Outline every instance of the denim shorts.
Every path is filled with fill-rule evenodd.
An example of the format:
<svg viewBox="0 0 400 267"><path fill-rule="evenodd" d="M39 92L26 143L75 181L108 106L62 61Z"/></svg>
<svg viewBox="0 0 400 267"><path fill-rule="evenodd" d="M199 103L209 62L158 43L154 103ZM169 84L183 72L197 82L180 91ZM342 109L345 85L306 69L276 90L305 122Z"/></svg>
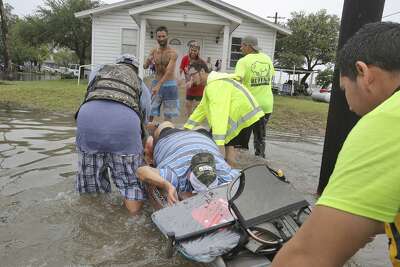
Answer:
<svg viewBox="0 0 400 267"><path fill-rule="evenodd" d="M113 153L104 152L100 153L90 153L84 152L78 149L78 169L75 184L76 191L80 193L107 193L111 192L110 178L108 176L107 168L110 168L111 177L116 187L123 196L128 200L134 200L141 201L147 199L143 184L136 175L137 168L144 165L143 156L141 155L120 155Z"/></svg>

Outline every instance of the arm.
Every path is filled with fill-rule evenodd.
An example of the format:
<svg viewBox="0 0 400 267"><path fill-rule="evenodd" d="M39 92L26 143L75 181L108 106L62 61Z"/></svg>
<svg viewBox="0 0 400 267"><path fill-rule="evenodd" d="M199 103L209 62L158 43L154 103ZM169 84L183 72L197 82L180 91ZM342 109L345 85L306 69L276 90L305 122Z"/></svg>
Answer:
<svg viewBox="0 0 400 267"><path fill-rule="evenodd" d="M154 168L147 166L142 166L137 169L136 173L139 179L143 182L151 184L156 186L164 190L168 193L168 203L171 204L178 202L178 199L176 190L174 186L169 182L161 177L158 170Z"/></svg>
<svg viewBox="0 0 400 267"><path fill-rule="evenodd" d="M212 87L208 88L209 97L209 111L208 118L210 126L212 130L213 138L218 146L222 146L225 145L225 137L227 132L228 126L228 121L230 109L231 97L231 90L225 87L229 86L226 81L216 81L212 83Z"/></svg>
<svg viewBox="0 0 400 267"><path fill-rule="evenodd" d="M152 93L153 95L157 94L161 87L161 86L168 78L172 76L175 70L176 63L177 59L177 54L174 50L172 53L171 51L170 59L165 71L165 72L161 79L159 79L157 83L152 89Z"/></svg>
<svg viewBox="0 0 400 267"><path fill-rule="evenodd" d="M205 95L206 93L205 88L203 95L203 96L199 104L195 109L188 119L186 123L184 124L183 128L188 129L192 129L200 124L206 117L206 103L207 101Z"/></svg>
<svg viewBox="0 0 400 267"><path fill-rule="evenodd" d="M148 69L149 65L153 62L155 49L152 49L149 55L146 59L143 65L143 67L144 69Z"/></svg>
<svg viewBox="0 0 400 267"><path fill-rule="evenodd" d="M244 78L245 74L245 70L246 66L244 64L243 60L239 60L236 65L235 70L235 75L237 79L238 77L239 81L239 82L243 83Z"/></svg>
<svg viewBox="0 0 400 267"><path fill-rule="evenodd" d="M293 238L286 244L282 248L274 259L271 267L297 266L298 267L311 267L315 266L336 267L343 266L347 260L351 258L357 251L370 241L371 237L383 232L384 228L382 223L365 217L354 215L349 213L325 206L317 205L310 216Z"/></svg>

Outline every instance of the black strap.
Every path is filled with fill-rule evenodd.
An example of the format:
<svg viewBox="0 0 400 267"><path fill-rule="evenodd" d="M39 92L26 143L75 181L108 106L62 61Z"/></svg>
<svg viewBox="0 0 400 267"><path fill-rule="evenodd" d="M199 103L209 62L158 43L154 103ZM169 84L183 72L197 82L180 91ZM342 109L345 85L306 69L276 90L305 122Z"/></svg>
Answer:
<svg viewBox="0 0 400 267"><path fill-rule="evenodd" d="M117 79L111 78L103 78L100 76L95 77L97 78L96 81L110 81L122 84L130 88L134 91L138 90L136 89L138 88L135 88L131 85L123 81Z"/></svg>
<svg viewBox="0 0 400 267"><path fill-rule="evenodd" d="M130 93L123 90L111 87L103 86L98 86L94 87L91 91L98 90L96 89L108 90L113 91L117 91L119 92L127 95L134 99L135 99L135 96Z"/></svg>

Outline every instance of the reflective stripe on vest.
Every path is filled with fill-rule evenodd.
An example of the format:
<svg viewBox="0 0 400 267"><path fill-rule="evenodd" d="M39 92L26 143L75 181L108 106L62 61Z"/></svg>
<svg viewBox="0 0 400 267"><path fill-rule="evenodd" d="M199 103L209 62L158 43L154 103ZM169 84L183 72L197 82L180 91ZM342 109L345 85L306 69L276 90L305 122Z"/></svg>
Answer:
<svg viewBox="0 0 400 267"><path fill-rule="evenodd" d="M232 84L235 88L239 89L242 93L244 93L247 98L251 104L253 108L256 108L256 104L254 103L253 99L248 91L242 85L237 82L233 80L227 79L223 79L223 80L228 82Z"/></svg>
<svg viewBox="0 0 400 267"><path fill-rule="evenodd" d="M249 119L254 116L259 112L262 111L261 107L257 107L251 111L240 118L239 119L237 122L233 121L230 117L229 119L229 123L231 126L231 127L227 133L227 136L231 135L232 133L238 129L239 125L243 124L244 123Z"/></svg>
<svg viewBox="0 0 400 267"><path fill-rule="evenodd" d="M238 83L233 80L227 79L223 79L223 80L228 82L243 93L246 96L253 108L253 110L251 111L239 118L237 122L236 122L232 119L230 117L228 118L230 126L231 126L229 130L225 136L229 136L238 129L239 125L243 124L244 123L259 112L262 111L261 107L257 106L256 105L248 90Z"/></svg>
<svg viewBox="0 0 400 267"><path fill-rule="evenodd" d="M193 126L193 127L197 125L198 123L192 120L187 120L186 124Z"/></svg>
<svg viewBox="0 0 400 267"><path fill-rule="evenodd" d="M217 135L213 134L213 139L216 141L225 141L225 135Z"/></svg>

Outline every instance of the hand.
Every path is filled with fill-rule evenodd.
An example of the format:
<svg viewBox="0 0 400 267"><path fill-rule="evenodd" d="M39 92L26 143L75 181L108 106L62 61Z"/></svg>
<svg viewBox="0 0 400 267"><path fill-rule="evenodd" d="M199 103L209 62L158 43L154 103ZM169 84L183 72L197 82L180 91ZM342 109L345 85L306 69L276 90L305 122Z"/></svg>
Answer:
<svg viewBox="0 0 400 267"><path fill-rule="evenodd" d="M187 81L185 85L186 89L190 89L191 88L193 84L193 80L191 79L188 81Z"/></svg>
<svg viewBox="0 0 400 267"><path fill-rule="evenodd" d="M167 193L168 203L170 205L172 205L178 202L178 197L177 192L175 188L172 184L168 183L167 190L166 189Z"/></svg>
<svg viewBox="0 0 400 267"><path fill-rule="evenodd" d="M152 89L152 96L157 95L157 94L159 91L161 86L157 84L158 85L155 85Z"/></svg>

